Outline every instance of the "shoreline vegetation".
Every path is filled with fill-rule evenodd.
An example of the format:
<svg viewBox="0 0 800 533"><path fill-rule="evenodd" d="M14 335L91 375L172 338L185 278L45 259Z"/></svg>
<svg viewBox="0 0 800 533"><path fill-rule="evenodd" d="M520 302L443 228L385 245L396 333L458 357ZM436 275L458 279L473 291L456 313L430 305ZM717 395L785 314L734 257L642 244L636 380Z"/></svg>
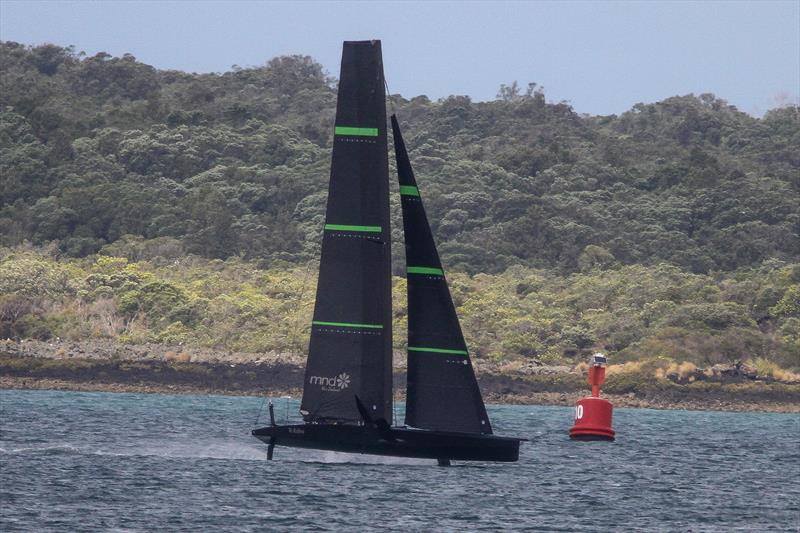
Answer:
<svg viewBox="0 0 800 533"><path fill-rule="evenodd" d="M303 374L302 356L286 354L262 354L187 350L161 345L129 346L106 342L76 342L2 341L0 345L0 389L29 389L184 394L210 394L277 397L286 396L297 397L301 394ZM610 365L602 395L618 407L700 410L782 412L800 413L800 381L785 382L749 373L754 369L718 366L714 369L664 367L645 363ZM572 406L578 398L589 395L584 366L511 365L476 361L478 380L487 403ZM405 373L402 364L395 367L395 399L403 400Z"/></svg>
<svg viewBox="0 0 800 533"><path fill-rule="evenodd" d="M742 363L755 367L757 374L785 381L797 380L800 369L800 263L788 263L774 259L755 267L724 273L692 274L672 265L618 265L566 274L516 265L499 274L448 272L448 281L468 346L476 364L558 366L576 366L596 350L608 355L612 363L634 363L652 360L689 370ZM155 344L222 353L280 353L282 359L305 352L313 309L317 275L310 262L307 266L275 265L233 257L224 261L193 256L164 256L161 249L138 241L83 258L67 258L53 248L0 247L0 339L30 339L52 342L108 342L131 347ZM405 277L394 275L393 340L394 350L404 358L407 318Z"/></svg>
<svg viewBox="0 0 800 533"><path fill-rule="evenodd" d="M707 275L687 273L672 265L618 265L566 275L518 266L499 274L449 273L448 279L484 397L488 402L570 405L589 390L584 375L589 355L596 350L608 354L610 364L603 392L620 407L784 411L800 412L800 264L771 260L756 268ZM313 306L316 272L309 268L267 266L235 257L224 261L193 256L165 257L157 251L135 253L119 247L106 252L121 254L68 258L45 248L0 248L0 340L0 357L0 387L157 392L298 395L302 385L306 345ZM401 395L405 384L405 278L394 277L394 311L395 388Z"/></svg>
<svg viewBox="0 0 800 533"><path fill-rule="evenodd" d="M756 268L709 275L687 273L672 265L618 265L566 275L518 266L499 274L469 274L457 272L447 276L486 402L570 406L589 391L585 377L588 355L597 350L609 354L610 361L603 393L619 407L800 412L800 327L800 265L771 260ZM302 387L305 347L313 307L316 273L309 268L268 266L234 257L224 261L193 256L167 257L118 248L84 258L67 258L51 250L21 246L0 249L0 340L0 375L0 388L46 388L51 389L298 396ZM405 387L405 334L407 314L403 297L405 279L396 275L394 309L395 389L401 397Z"/></svg>

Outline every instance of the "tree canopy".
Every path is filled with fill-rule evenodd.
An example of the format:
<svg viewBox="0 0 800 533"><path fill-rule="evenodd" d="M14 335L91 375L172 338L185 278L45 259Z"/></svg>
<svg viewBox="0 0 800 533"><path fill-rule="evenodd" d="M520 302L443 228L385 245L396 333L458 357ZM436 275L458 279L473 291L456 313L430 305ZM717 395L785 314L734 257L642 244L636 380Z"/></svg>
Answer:
<svg viewBox="0 0 800 533"><path fill-rule="evenodd" d="M245 257L267 266L314 261L322 226L336 96L335 83L313 59L302 56L278 57L257 68L237 68L217 75L158 70L127 54L119 58L102 53L87 57L70 48L47 45L31 47L5 41L0 44L0 245L56 243L61 253L79 258L136 238L163 244L167 238L178 254L192 253L210 258ZM800 108L773 109L760 119L749 116L711 94L678 96L651 104L639 104L619 116L583 116L564 103L547 103L542 89L533 83L523 92L516 82L501 87L497 101L473 102L463 95L441 99L390 97L403 125L443 261L449 271L500 273L514 264L568 273L620 265L668 263L697 274L756 266L771 258L797 262L800 251Z"/></svg>

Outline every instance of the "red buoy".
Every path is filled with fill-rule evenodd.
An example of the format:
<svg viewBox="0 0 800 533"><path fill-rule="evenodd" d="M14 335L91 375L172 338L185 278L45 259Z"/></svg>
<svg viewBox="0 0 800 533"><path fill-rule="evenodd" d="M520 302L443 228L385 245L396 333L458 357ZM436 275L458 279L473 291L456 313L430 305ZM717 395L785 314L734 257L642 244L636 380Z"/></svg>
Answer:
<svg viewBox="0 0 800 533"><path fill-rule="evenodd" d="M581 399L576 403L574 424L569 433L571 439L578 440L604 440L613 441L616 435L612 427L612 417L613 405L607 400L600 398L600 386L604 383L606 358L601 353L593 354L589 374L588 381L592 388L592 395Z"/></svg>

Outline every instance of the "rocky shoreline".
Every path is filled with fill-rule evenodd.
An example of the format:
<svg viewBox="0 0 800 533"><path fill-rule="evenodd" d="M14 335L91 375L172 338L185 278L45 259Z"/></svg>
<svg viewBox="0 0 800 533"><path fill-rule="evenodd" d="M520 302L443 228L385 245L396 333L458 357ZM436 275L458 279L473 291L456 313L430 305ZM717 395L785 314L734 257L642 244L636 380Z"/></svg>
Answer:
<svg viewBox="0 0 800 533"><path fill-rule="evenodd" d="M233 396L259 396L273 398L288 396L299 399L302 389L270 389L259 392L253 391L237 391L182 385L80 382L46 378L25 378L0 376L0 390L43 390L152 394L222 395ZM674 402L661 399L639 398L632 394L622 395L602 394L618 408L643 408L665 410L685 410L750 412L800 413L800 404L775 401L752 402L735 400L693 400ZM490 404L538 405L572 407L583 394L576 393L539 392L521 395L511 394L485 394L485 401ZM398 395L398 400L404 400L403 395Z"/></svg>
<svg viewBox="0 0 800 533"><path fill-rule="evenodd" d="M130 346L105 341L75 342L0 341L0 389L32 389L179 394L207 394L300 397L303 377L303 357L295 354L219 352L158 345ZM648 376L610 376L603 394L618 407L697 410L786 412L800 413L800 384L766 383L733 377L707 383L678 384ZM568 367L554 367L475 361L480 385L487 403L568 406L588 393L584 376ZM400 360L395 368L395 381L398 399L402 399L405 382L404 360Z"/></svg>

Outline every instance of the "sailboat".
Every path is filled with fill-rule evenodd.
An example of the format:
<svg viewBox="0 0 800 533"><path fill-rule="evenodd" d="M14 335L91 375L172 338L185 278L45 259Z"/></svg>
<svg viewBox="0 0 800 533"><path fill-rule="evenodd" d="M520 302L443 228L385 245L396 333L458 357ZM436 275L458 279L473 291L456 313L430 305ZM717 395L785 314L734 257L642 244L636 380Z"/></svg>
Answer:
<svg viewBox="0 0 800 533"><path fill-rule="evenodd" d="M272 459L275 445L356 453L434 459L446 466L451 460L518 461L520 438L494 436L475 375L396 116L392 115L391 122L401 197L407 266L408 330L407 392L405 426L392 426L392 316L388 141L381 42L375 41L346 41L343 46L328 198L317 289L301 407L303 423L278 425L270 408L270 425L251 431L254 436L268 444L268 459Z"/></svg>

